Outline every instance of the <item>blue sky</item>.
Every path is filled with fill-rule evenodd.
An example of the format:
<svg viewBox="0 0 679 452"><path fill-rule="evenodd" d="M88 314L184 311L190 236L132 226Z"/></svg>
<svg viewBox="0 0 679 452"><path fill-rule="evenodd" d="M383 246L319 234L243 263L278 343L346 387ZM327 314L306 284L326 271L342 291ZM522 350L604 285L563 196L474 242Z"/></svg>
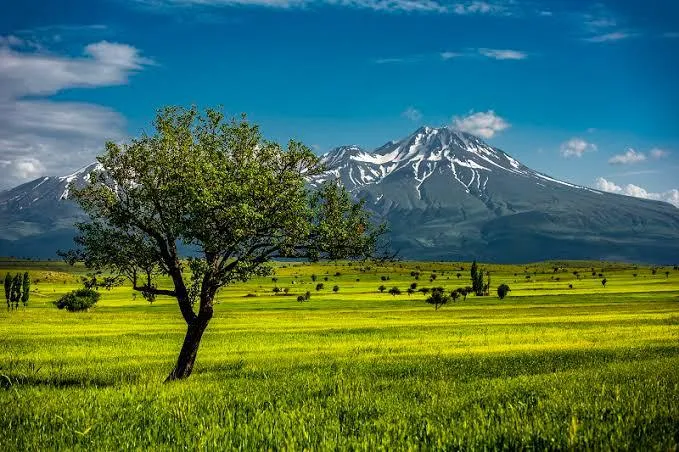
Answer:
<svg viewBox="0 0 679 452"><path fill-rule="evenodd" d="M25 0L4 6L0 21L0 116L6 118L0 126L0 168L4 175L0 189L46 174L60 174L92 161L106 139L123 139L147 128L156 108L168 104L222 105L228 113L246 112L270 138L285 141L291 137L301 140L321 153L341 144L359 144L369 149L408 134L421 125L454 125L478 134L535 169L577 183L640 196L677 199L679 154L679 3L672 1L583 2L390 0Z"/></svg>

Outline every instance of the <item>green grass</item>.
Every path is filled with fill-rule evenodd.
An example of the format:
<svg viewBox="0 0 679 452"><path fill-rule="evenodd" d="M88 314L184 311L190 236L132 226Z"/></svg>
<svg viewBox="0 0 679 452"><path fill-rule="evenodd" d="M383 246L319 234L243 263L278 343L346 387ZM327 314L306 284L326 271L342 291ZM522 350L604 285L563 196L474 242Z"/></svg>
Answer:
<svg viewBox="0 0 679 452"><path fill-rule="evenodd" d="M82 268L73 271L56 262L0 261L0 273L29 270L34 281L29 308L0 313L0 450L116 449L364 449L558 449L675 450L679 447L679 272L667 266L653 275L650 268L608 263L543 263L526 266L482 266L492 271L492 287L506 282L513 289L507 299L471 297L435 311L420 294L395 296L377 293L377 286L406 288L414 281L421 287L443 286L449 289L469 285L469 263L402 263L386 268L334 265L277 264L276 283L266 277L222 290L214 319L204 337L193 376L187 381L162 384L177 355L185 327L174 301L164 298L151 305L123 286L104 293L98 307L86 313L59 312L51 303L62 294L77 287ZM289 288L291 296L273 296L272 287ZM296 296L310 290L311 301L298 304ZM316 293L310 274L326 287ZM609 283L603 288L598 273L603 273ZM437 277L431 284L428 277L435 268ZM418 282L409 272L420 271Z"/></svg>

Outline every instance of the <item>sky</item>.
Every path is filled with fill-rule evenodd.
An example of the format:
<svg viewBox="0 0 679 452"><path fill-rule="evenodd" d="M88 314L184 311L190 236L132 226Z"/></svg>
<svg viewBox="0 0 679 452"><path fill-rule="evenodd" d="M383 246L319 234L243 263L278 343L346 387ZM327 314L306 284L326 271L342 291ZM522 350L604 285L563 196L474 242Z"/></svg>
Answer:
<svg viewBox="0 0 679 452"><path fill-rule="evenodd" d="M0 20L0 190L46 175L64 175L93 161L107 140L124 140L148 130L156 109L165 105L221 106L227 114L247 113L250 120L259 124L266 138L284 142L291 138L303 141L320 154L340 145L357 144L369 149L408 135L422 125L454 127L474 133L534 169L577 184L630 195L679 202L679 1L623 0L595 3L587 1L470 0L183 0L4 0Z"/></svg>

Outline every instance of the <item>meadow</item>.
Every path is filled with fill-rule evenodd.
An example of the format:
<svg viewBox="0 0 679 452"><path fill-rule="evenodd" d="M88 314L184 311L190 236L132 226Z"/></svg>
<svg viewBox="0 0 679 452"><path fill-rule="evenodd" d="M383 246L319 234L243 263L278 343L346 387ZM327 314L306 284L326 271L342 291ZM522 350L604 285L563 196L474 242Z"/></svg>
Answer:
<svg viewBox="0 0 679 452"><path fill-rule="evenodd" d="M420 292L408 296L404 291L415 281L419 288L442 286L449 290L470 285L468 263L399 262L388 265L277 263L274 276L228 287L219 293L215 316L203 339L194 374L186 381L162 383L174 364L186 329L174 300L160 296L152 305L125 286L103 292L97 308L81 313L58 311L51 302L79 286L84 269L55 262L1 260L0 274L29 271L33 281L30 304L15 311L0 310L0 450L184 449L197 450L265 449L448 450L546 449L671 450L679 449L679 270L600 262L552 262L512 266L480 265L492 273L492 296L461 299L435 310ZM493 291L502 282L512 287L508 297L500 301ZM379 285L402 289L398 296L378 292ZM296 296L311 291L310 300L298 303ZM288 295L274 294L273 288L288 289Z"/></svg>

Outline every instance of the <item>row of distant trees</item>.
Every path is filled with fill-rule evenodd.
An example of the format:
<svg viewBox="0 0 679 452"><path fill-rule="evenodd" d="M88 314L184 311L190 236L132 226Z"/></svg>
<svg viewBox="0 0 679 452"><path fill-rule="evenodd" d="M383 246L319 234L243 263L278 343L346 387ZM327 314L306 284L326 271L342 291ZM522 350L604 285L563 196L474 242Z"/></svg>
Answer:
<svg viewBox="0 0 679 452"><path fill-rule="evenodd" d="M9 273L5 274L4 285L4 290L8 310L13 309L18 309L20 301L25 306L27 306L30 295L30 289L31 281L28 272L23 273L23 275L19 273L13 276Z"/></svg>

